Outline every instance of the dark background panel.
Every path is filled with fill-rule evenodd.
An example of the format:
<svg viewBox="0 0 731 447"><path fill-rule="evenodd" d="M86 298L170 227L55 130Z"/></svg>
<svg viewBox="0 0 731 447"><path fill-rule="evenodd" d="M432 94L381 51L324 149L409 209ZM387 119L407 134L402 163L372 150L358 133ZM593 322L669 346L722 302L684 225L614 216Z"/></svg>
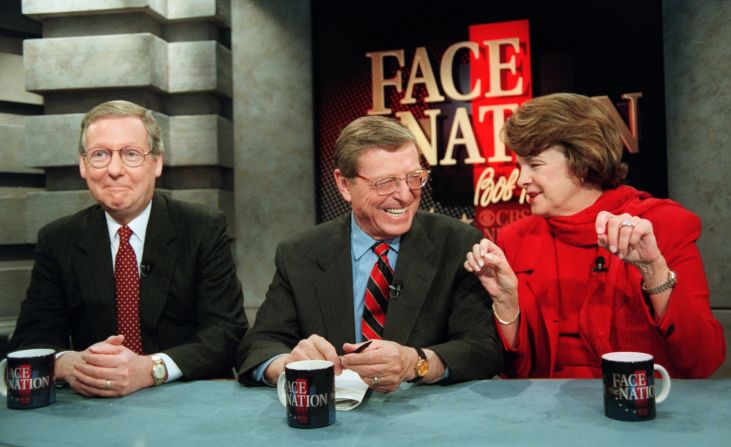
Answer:
<svg viewBox="0 0 731 447"><path fill-rule="evenodd" d="M621 113L626 113L626 105L620 95L632 92L643 92L639 104L639 154L624 153L630 168L627 183L661 198L668 195L665 119L661 2L657 0L596 2L568 0L562 1L391 1L345 2L333 0L313 1L313 53L317 164L318 221L328 220L348 210L332 183L332 151L337 134L350 121L365 114L371 105L371 67L366 52L405 49L406 69L402 76L406 82L415 48L426 46L437 78L441 53L451 44L467 39L469 25L525 19L530 21L531 56L534 97L560 91L570 91L591 96L608 95ZM473 213L471 200L467 199L462 206L458 202L466 195L463 182L444 181L451 175L447 170L440 184L458 184L453 197L446 197L443 189L438 189L441 181L436 177L423 196L422 207L458 217L464 212ZM431 105L445 110L454 105L445 102ZM469 175L470 170L459 166L453 169Z"/></svg>

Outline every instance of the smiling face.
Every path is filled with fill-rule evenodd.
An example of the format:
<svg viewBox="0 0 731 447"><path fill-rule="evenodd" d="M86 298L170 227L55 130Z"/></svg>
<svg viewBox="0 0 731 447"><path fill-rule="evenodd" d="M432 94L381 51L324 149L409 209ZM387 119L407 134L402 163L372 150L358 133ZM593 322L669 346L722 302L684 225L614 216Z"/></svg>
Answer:
<svg viewBox="0 0 731 447"><path fill-rule="evenodd" d="M358 225L363 231L376 240L388 240L404 234L410 229L413 218L419 206L421 190L410 190L404 181L401 181L396 191L388 195L378 195L368 181L359 177L349 178L344 177L339 169L335 169L334 175L337 186L344 199L351 204L353 214ZM365 151L358 158L358 174L373 180L385 177L402 177L421 168L417 150L414 144L409 142L395 150L388 150L380 148L372 148Z"/></svg>
<svg viewBox="0 0 731 447"><path fill-rule="evenodd" d="M119 152L115 150L110 164L104 168L94 168L87 163L84 155L80 156L80 171L82 178L86 179L89 190L98 203L120 224L126 224L139 215L152 199L156 179L161 175L163 163L162 154L146 156L142 166L132 168L125 165L119 156ZM105 148L114 150L132 146L142 149L146 153L150 151L147 132L140 118L129 116L110 116L95 120L86 128L85 141L85 148Z"/></svg>
<svg viewBox="0 0 731 447"><path fill-rule="evenodd" d="M596 185L584 182L571 172L567 158L561 150L553 147L533 156L517 157L520 168L519 186L526 190L527 201L530 205L532 214L549 217L572 215L586 208L595 202L601 194L601 189Z"/></svg>

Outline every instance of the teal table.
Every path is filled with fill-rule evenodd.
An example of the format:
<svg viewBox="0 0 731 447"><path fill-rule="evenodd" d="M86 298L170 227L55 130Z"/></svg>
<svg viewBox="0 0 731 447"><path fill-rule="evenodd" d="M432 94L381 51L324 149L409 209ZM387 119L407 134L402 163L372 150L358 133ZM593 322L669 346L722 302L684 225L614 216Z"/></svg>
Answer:
<svg viewBox="0 0 731 447"><path fill-rule="evenodd" d="M118 399L86 399L67 389L59 390L56 404L35 410L8 410L2 401L0 412L0 445L38 446L145 446L168 447L185 445L208 446L314 446L327 445L350 446L478 446L499 445L522 446L632 446L636 445L679 446L731 446L731 380L674 380L670 397L659 406L656 420L641 422L622 422L608 419L603 414L601 383L597 380L494 380L447 386L419 386L401 390L388 396L373 395L352 412L338 412L336 424L326 428L310 430L289 428L274 388L246 388L233 381L214 381L180 382L149 389Z"/></svg>

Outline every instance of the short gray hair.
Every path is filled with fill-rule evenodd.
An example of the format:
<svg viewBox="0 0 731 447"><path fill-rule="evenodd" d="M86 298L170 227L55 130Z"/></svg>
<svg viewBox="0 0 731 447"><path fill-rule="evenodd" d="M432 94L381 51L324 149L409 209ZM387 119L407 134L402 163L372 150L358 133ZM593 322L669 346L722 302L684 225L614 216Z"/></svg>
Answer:
<svg viewBox="0 0 731 447"><path fill-rule="evenodd" d="M96 106L85 115L81 123L81 130L79 142L79 153L84 154L86 150L86 143L85 139L87 130L90 125L97 120L109 117L138 117L142 122L147 132L148 138L148 143L151 153L157 155L164 152L160 126L150 110L131 102L122 100L115 100L102 103Z"/></svg>

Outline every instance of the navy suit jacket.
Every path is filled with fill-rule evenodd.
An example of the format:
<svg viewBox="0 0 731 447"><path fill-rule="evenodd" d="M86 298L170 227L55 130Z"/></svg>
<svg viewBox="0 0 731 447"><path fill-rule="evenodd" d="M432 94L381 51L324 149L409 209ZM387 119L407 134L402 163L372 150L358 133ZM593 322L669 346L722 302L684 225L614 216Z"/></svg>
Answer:
<svg viewBox="0 0 731 447"><path fill-rule="evenodd" d="M151 212L146 232L142 264L150 267L140 278L140 321L144 353L167 353L180 368L185 379L230 375L235 350L248 325L243 308L243 294L232 257L224 216L220 211L175 200L157 193L153 196ZM51 223L39 231L35 260L30 283L11 342L12 349L50 347L58 351L71 349L80 351L116 333L115 289L109 236L103 208L98 204Z"/></svg>
<svg viewBox="0 0 731 447"><path fill-rule="evenodd" d="M501 370L503 363L501 350L490 309L491 299L475 276L463 268L465 255L482 237L477 230L450 217L422 212L418 212L409 231L402 236L394 280L394 284L401 284L401 294L389 302L383 338L404 345L431 349L444 361L450 372L448 382L490 378ZM342 344L355 341L354 307L350 231L350 213L331 221L306 230L284 241L278 246L275 260L276 271L265 300L258 312L254 326L243 339L236 356L236 365L240 382L247 384L253 383L251 372L262 362L276 355L289 352L300 340L315 334L325 337L342 355Z"/></svg>

